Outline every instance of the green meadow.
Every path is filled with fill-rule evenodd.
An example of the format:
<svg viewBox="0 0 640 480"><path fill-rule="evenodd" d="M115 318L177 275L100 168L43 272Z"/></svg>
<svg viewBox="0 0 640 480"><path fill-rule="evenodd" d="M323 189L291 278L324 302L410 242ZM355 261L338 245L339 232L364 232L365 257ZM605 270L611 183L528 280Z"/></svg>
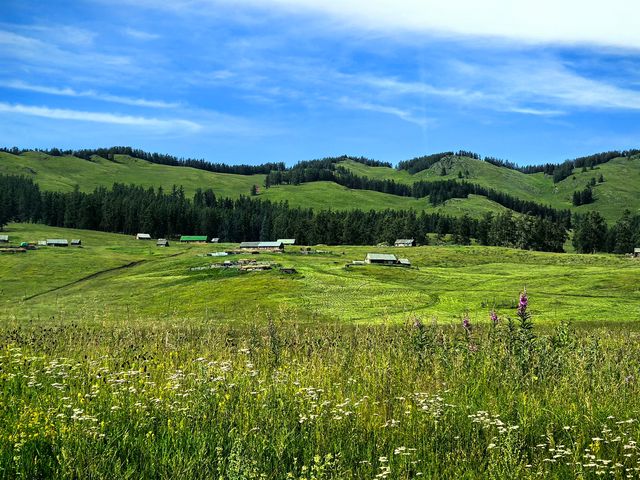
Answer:
<svg viewBox="0 0 640 480"><path fill-rule="evenodd" d="M157 248L153 242L138 241L128 236L97 232L62 229L30 224L10 224L7 230L13 241L35 241L47 238L82 238L83 248L43 248L22 254L0 256L0 280L2 285L1 316L6 320L47 322L80 318L89 323L158 321L239 322L285 314L302 322L334 322L346 324L399 324L419 317L424 321L445 324L458 323L465 313L476 323L486 323L491 308L504 315L512 312L518 291L526 287L535 302L533 311L541 324L554 325L562 321L589 324L630 323L640 319L640 262L623 256L558 254L476 246L427 246L411 248L344 246L311 246L312 254L304 254L299 246L289 247L281 254L244 254L210 258L207 253L232 249L238 245L182 245L174 241L169 248ZM250 258L297 270L298 274L283 274L277 268L261 272L241 272L236 269L196 269L229 260ZM393 253L411 260L412 268L387 267L371 265L346 267L352 260L363 260L367 252Z"/></svg>
<svg viewBox="0 0 640 480"><path fill-rule="evenodd" d="M640 297L640 262L623 256L554 254L488 247L427 246L411 248L344 246L313 246L308 254L298 245L281 254L206 256L210 252L234 249L235 245L182 245L173 241L168 249L124 235L12 223L6 229L12 243L53 238L82 239L82 248L45 247L21 254L0 254L0 478L130 479L145 478L342 480L347 479L623 479L640 477L640 384L638 380ZM297 270L289 275L276 269L256 272L201 267L224 261L250 258ZM368 251L396 253L411 260L413 268L344 265L363 258ZM528 297L525 309L519 308L519 292L526 286Z"/></svg>

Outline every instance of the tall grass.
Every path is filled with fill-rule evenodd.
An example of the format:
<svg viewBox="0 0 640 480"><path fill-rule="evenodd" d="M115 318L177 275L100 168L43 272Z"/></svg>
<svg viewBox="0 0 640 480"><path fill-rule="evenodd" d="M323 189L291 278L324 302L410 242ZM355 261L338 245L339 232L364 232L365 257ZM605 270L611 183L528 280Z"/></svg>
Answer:
<svg viewBox="0 0 640 480"><path fill-rule="evenodd" d="M467 320L464 325L440 326L417 321L403 326L364 326L299 325L285 321L268 321L257 325L208 327L155 325L99 328L79 325L3 327L0 336L0 473L3 478L205 478L209 479L504 478L634 478L639 476L640 399L637 381L640 347L637 335L598 330L576 332L565 324L543 334L519 321L498 320L495 326L478 329Z"/></svg>

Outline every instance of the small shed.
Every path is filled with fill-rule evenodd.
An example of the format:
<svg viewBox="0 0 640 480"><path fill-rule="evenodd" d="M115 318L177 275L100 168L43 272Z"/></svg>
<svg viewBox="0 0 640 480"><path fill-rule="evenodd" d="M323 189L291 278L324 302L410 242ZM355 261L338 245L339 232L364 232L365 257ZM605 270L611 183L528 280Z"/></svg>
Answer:
<svg viewBox="0 0 640 480"><path fill-rule="evenodd" d="M68 240L64 239L48 239L46 240L46 244L47 246L58 247L65 247L69 246L69 244Z"/></svg>
<svg viewBox="0 0 640 480"><path fill-rule="evenodd" d="M170 245L168 240L163 238L157 240L157 247L167 247Z"/></svg>
<svg viewBox="0 0 640 480"><path fill-rule="evenodd" d="M78 247L82 246L82 241L79 239L72 239L71 242L71 246L75 246Z"/></svg>
<svg viewBox="0 0 640 480"><path fill-rule="evenodd" d="M183 243L206 243L208 238L207 236L188 235L184 235L180 237L180 242Z"/></svg>
<svg viewBox="0 0 640 480"><path fill-rule="evenodd" d="M640 247L635 247L634 250L633 256L636 258L640 258Z"/></svg>
<svg viewBox="0 0 640 480"><path fill-rule="evenodd" d="M415 247L416 245L415 239L397 239L395 242L395 247Z"/></svg>
<svg viewBox="0 0 640 480"><path fill-rule="evenodd" d="M220 239L217 237L215 237L210 239L210 243L219 243Z"/></svg>
<svg viewBox="0 0 640 480"><path fill-rule="evenodd" d="M7 235L0 235L0 243L8 243L9 241L9 236Z"/></svg>
<svg viewBox="0 0 640 480"><path fill-rule="evenodd" d="M295 245L296 241L295 239L278 239L277 242L279 242L286 246L287 245Z"/></svg>
<svg viewBox="0 0 640 480"><path fill-rule="evenodd" d="M146 233L139 233L136 235L136 239L139 240L151 240L151 235Z"/></svg>
<svg viewBox="0 0 640 480"><path fill-rule="evenodd" d="M409 259L403 258L399 258L398 261L398 265L406 267L410 267L411 265L411 261L410 263Z"/></svg>
<svg viewBox="0 0 640 480"><path fill-rule="evenodd" d="M365 259L365 263L370 264L374 264L393 265L398 264L398 260L396 256L392 254L368 253Z"/></svg>
<svg viewBox="0 0 640 480"><path fill-rule="evenodd" d="M39 240L37 243L38 246L47 246L47 244L46 240Z"/></svg>

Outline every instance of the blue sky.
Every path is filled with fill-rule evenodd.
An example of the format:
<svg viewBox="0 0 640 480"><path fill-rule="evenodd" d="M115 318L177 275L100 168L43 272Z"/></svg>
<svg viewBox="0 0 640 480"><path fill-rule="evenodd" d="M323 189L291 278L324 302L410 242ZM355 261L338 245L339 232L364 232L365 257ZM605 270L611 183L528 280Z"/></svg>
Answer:
<svg viewBox="0 0 640 480"><path fill-rule="evenodd" d="M3 0L0 6L0 140L1 146L83 148L126 144L147 150L231 163L288 162L344 154L363 156L393 162L437 151L465 149L526 164L558 161L599 151L640 147L640 32L636 25L640 7L627 0L587 1L427 0L171 0L99 0L55 1Z"/></svg>

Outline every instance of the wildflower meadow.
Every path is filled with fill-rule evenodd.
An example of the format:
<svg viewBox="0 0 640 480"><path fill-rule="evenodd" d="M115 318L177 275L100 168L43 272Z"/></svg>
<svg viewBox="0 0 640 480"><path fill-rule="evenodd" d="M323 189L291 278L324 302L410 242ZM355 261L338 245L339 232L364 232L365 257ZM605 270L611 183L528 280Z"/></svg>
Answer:
<svg viewBox="0 0 640 480"><path fill-rule="evenodd" d="M536 296L522 293L512 316L487 311L487 322L477 326L465 315L457 325L442 325L419 317L403 324L368 326L296 323L285 318L269 318L255 324L208 326L159 324L101 327L78 324L5 326L0 332L0 477L5 478L184 478L230 479L493 478L639 478L640 398L637 378L640 347L637 334L605 329L577 330L565 322L542 330L528 311Z"/></svg>

